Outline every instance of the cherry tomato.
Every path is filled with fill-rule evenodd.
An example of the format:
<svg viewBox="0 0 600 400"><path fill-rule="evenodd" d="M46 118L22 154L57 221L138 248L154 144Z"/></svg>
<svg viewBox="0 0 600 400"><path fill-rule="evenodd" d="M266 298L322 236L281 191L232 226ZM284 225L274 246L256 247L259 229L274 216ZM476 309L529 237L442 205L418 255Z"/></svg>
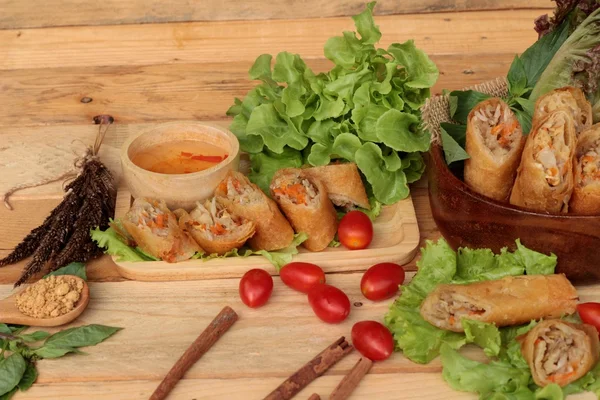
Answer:
<svg viewBox="0 0 600 400"><path fill-rule="evenodd" d="M318 317L325 322L330 323L339 323L346 319L350 312L350 303L349 299L345 293L336 287L326 284L318 284L309 291L308 296L309 302L313 310Z"/></svg>
<svg viewBox="0 0 600 400"><path fill-rule="evenodd" d="M240 298L244 304L251 308L256 308L265 304L270 297L273 289L273 280L269 273L261 269L253 269L246 272L240 281L239 290Z"/></svg>
<svg viewBox="0 0 600 400"><path fill-rule="evenodd" d="M362 249L368 247L372 240L373 236L373 229L372 222L366 214L360 211L351 211L344 216L341 220L338 227L338 237L340 242L346 247L351 250Z"/></svg>
<svg viewBox="0 0 600 400"><path fill-rule="evenodd" d="M405 271L400 265L392 263L381 263L372 266L365 272L361 280L361 292L367 299L375 301L384 300L392 297L398 292L398 286L404 282L405 276Z"/></svg>
<svg viewBox="0 0 600 400"><path fill-rule="evenodd" d="M577 304L577 310L582 321L586 324L594 326L600 333L600 303L592 302Z"/></svg>
<svg viewBox="0 0 600 400"><path fill-rule="evenodd" d="M379 322L373 321L362 321L354 324L351 333L352 343L357 350L364 356L373 361L380 361L389 358L394 349L394 343L393 336L387 328Z"/></svg>
<svg viewBox="0 0 600 400"><path fill-rule="evenodd" d="M321 283L325 283L326 279L324 272L320 267L312 263L298 262L292 262L285 265L280 271L280 278L286 285L293 289L307 294L314 285Z"/></svg>

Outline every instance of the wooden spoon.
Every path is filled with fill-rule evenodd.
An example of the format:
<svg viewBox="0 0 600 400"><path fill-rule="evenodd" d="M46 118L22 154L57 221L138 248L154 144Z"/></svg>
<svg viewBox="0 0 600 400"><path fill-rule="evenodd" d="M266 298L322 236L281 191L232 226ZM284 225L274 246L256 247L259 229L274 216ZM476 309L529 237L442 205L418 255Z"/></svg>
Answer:
<svg viewBox="0 0 600 400"><path fill-rule="evenodd" d="M57 326L66 324L77 318L85 309L89 302L89 287L84 280L76 276L68 275L83 282L83 287L80 298L72 311L57 317L45 318L36 318L28 316L20 312L16 305L16 297L21 291L18 292L0 301L0 323L45 327Z"/></svg>

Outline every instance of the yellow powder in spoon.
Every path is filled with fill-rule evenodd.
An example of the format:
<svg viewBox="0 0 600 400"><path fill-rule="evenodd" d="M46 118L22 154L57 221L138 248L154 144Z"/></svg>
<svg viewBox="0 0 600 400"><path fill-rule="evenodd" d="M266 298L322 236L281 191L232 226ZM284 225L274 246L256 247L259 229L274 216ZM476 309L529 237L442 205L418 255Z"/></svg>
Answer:
<svg viewBox="0 0 600 400"><path fill-rule="evenodd" d="M16 304L19 311L26 315L36 318L46 318L57 317L73 310L79 299L84 286L82 281L70 276L49 276L28 287L18 295L16 297Z"/></svg>

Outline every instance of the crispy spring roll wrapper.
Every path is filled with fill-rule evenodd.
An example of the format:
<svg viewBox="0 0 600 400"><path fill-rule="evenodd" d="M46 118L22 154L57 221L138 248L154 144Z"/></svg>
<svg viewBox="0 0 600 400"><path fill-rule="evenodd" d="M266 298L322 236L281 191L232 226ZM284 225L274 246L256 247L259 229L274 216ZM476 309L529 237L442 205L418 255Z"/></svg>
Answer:
<svg viewBox="0 0 600 400"><path fill-rule="evenodd" d="M475 191L487 197L503 202L507 202L512 189L525 142L521 127L514 114L506 103L498 98L492 98L481 102L471 110L467 120L466 143L466 150L470 157L465 161L464 174L465 183Z"/></svg>
<svg viewBox="0 0 600 400"><path fill-rule="evenodd" d="M556 89L538 98L535 104L532 126L536 126L541 121L546 118L549 114L557 110L562 109L570 113L573 118L576 134L578 134L589 128L592 124L592 107L582 91L578 88L569 86Z"/></svg>
<svg viewBox="0 0 600 400"><path fill-rule="evenodd" d="M511 204L535 211L557 213L563 211L567 211L574 184L573 171L573 161L576 145L576 134L571 114L563 110L558 110L550 114L533 127L528 137L510 199Z"/></svg>
<svg viewBox="0 0 600 400"><path fill-rule="evenodd" d="M531 370L532 376L536 384L543 387L550 384L555 383L562 387L580 378L592 369L598 361L600 350L598 332L594 326L583 324L573 324L556 319L541 321L526 334L517 338L521 344L521 351Z"/></svg>
<svg viewBox="0 0 600 400"><path fill-rule="evenodd" d="M254 250L265 250L269 251L278 250L289 246L293 240L294 232L290 224L282 214L274 201L264 194L260 188L250 182L242 173L231 171L219 185L214 194L219 197L218 201L226 207L228 211L255 223L255 234L247 241Z"/></svg>
<svg viewBox="0 0 600 400"><path fill-rule="evenodd" d="M185 232L179 226L175 214L168 209L164 201L139 198L134 201L131 208L122 220L123 227L143 251L155 257L171 263L189 259L196 253L202 250L200 246Z"/></svg>
<svg viewBox="0 0 600 400"><path fill-rule="evenodd" d="M307 168L303 170L309 177L320 180L325 186L329 199L337 206L349 208L356 206L367 209L371 209L365 188L355 163L341 163L339 164L332 164L324 166Z"/></svg>
<svg viewBox="0 0 600 400"><path fill-rule="evenodd" d="M578 140L574 162L574 188L570 203L570 210L574 213L585 215L600 215L600 124L595 124L589 129L581 134Z"/></svg>
<svg viewBox="0 0 600 400"><path fill-rule="evenodd" d="M563 274L558 275L538 275L507 277L499 280L480 282L469 284L440 284L429 294L421 305L420 312L424 319L438 328L458 332L464 332L460 320L464 317L470 319L494 324L499 327L526 323L534 319L549 318L556 318L576 312L577 296L576 290Z"/></svg>
<svg viewBox="0 0 600 400"><path fill-rule="evenodd" d="M240 248L255 232L255 223L232 213L229 213L216 196L211 200L206 200L204 204L198 203L196 207L188 214L185 210L180 209L173 212L179 217L179 225L182 229L190 234L193 238L204 250L210 254L217 254L222 255L235 248Z"/></svg>
<svg viewBox="0 0 600 400"><path fill-rule="evenodd" d="M270 189L272 197L276 200L297 233L304 232L308 234L308 238L302 245L310 251L320 251L326 248L334 238L337 228L337 215L332 203L327 196L325 185L319 180L311 177L302 170L296 169L282 169L275 174L271 183Z"/></svg>

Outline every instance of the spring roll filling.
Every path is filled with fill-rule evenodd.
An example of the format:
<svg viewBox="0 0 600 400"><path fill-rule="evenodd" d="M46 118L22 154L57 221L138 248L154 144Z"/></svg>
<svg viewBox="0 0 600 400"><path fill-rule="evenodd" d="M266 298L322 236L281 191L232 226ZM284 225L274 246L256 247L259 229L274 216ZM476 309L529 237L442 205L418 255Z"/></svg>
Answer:
<svg viewBox="0 0 600 400"><path fill-rule="evenodd" d="M500 159L508 154L514 147L514 145L522 134L518 128L518 123L515 119L511 117L509 110L503 110L500 103L495 108L492 104L488 104L484 107L481 107L475 111L472 120L481 136L484 143L491 153L496 159Z"/></svg>
<svg viewBox="0 0 600 400"><path fill-rule="evenodd" d="M555 118L547 121L539 128L535 138L534 157L537 167L543 170L545 174L545 179L550 186L555 187L565 181L568 170L567 166L569 161L570 149L566 141L566 137L565 126L567 122L563 115L559 115Z"/></svg>
<svg viewBox="0 0 600 400"><path fill-rule="evenodd" d="M291 180L287 179L279 178L275 180L273 192L278 198L285 197L290 200L294 204L300 204L305 205L314 204L317 194L317 190L312 183L305 179L299 177L295 177Z"/></svg>
<svg viewBox="0 0 600 400"><path fill-rule="evenodd" d="M196 207L190 214L193 221L190 223L193 228L204 232L210 240L211 239L228 234L244 223L244 221L240 218L232 215L213 198L212 201L208 201L203 205L198 202Z"/></svg>
<svg viewBox="0 0 600 400"><path fill-rule="evenodd" d="M225 180L220 183L219 188L220 190L225 192L228 199L235 201L243 205L252 203L261 200L261 194L255 191L252 186L245 184L241 182L236 178L230 176Z"/></svg>
<svg viewBox="0 0 600 400"><path fill-rule="evenodd" d="M596 183L600 183L600 139L595 141L589 150L578 159L579 163L581 166L580 176L578 180L581 187Z"/></svg>
<svg viewBox="0 0 600 400"><path fill-rule="evenodd" d="M486 310L473 304L468 300L464 298L461 299L462 296L454 296L449 293L445 293L440 296L440 301L435 305L434 312L434 317L441 321L446 321L451 326L461 327L461 318L466 317L471 318L485 314Z"/></svg>
<svg viewBox="0 0 600 400"><path fill-rule="evenodd" d="M539 108L543 115L547 115L559 109L566 109L573 117L575 128L578 132L587 122L585 113L582 113L580 108L575 98L571 93L561 93L553 96L549 96L543 99L540 103Z"/></svg>
<svg viewBox="0 0 600 400"><path fill-rule="evenodd" d="M153 204L145 201L137 211L136 214L138 218L137 223L139 227L148 227L156 236L167 237L169 233L168 224L169 215L156 207L157 204Z"/></svg>
<svg viewBox="0 0 600 400"><path fill-rule="evenodd" d="M541 331L534 345L534 365L549 381L560 384L566 384L567 380L575 375L582 364L585 348L583 344L583 333L561 325L553 325Z"/></svg>

